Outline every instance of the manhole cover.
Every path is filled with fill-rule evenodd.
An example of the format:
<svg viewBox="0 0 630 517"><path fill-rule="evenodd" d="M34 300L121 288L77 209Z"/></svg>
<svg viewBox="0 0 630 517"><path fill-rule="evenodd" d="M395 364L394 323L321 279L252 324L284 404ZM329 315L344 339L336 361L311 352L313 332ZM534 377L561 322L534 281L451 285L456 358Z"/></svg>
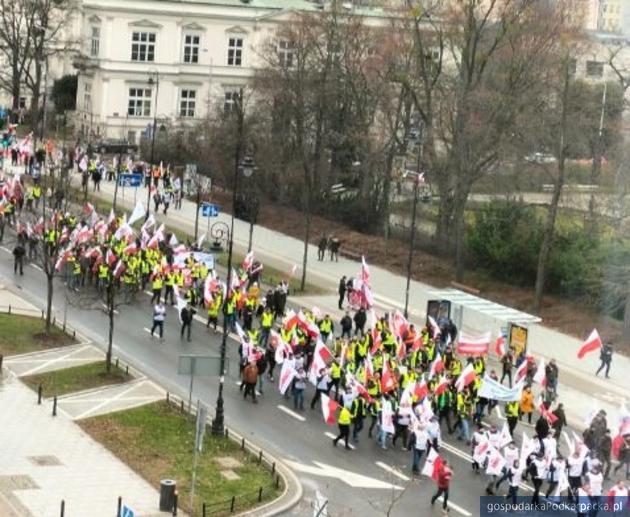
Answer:
<svg viewBox="0 0 630 517"><path fill-rule="evenodd" d="M34 456L28 457L29 461L38 466L61 466L62 464L56 456L52 455L43 455L41 456Z"/></svg>

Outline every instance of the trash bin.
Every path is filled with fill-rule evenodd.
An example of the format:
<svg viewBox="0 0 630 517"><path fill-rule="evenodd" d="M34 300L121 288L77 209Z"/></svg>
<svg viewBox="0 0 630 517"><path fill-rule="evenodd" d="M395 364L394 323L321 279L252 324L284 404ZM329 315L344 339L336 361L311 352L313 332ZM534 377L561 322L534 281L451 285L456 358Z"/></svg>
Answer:
<svg viewBox="0 0 630 517"><path fill-rule="evenodd" d="M160 498L159 507L160 511L172 511L175 503L176 481L169 479L165 479L160 481Z"/></svg>

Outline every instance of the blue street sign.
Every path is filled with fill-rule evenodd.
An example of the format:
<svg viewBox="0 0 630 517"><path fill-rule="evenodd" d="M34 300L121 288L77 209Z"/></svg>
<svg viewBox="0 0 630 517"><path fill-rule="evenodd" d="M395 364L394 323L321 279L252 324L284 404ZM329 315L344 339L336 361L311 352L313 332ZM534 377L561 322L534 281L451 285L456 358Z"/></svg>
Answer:
<svg viewBox="0 0 630 517"><path fill-rule="evenodd" d="M141 187L143 179L143 175L139 174L121 173L118 177L118 182L119 186L124 187Z"/></svg>
<svg viewBox="0 0 630 517"><path fill-rule="evenodd" d="M218 217L219 211L219 206L211 203L204 202L201 207L202 211L202 216L205 217Z"/></svg>
<svg viewBox="0 0 630 517"><path fill-rule="evenodd" d="M135 515L132 509L126 506L126 505L124 506L123 507L121 517L134 517Z"/></svg>

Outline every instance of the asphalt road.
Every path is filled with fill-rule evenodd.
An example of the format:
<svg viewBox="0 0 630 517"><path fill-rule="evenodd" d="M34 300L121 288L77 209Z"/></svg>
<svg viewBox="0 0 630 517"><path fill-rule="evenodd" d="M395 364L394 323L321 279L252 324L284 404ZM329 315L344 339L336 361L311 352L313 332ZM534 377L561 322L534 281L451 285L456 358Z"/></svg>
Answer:
<svg viewBox="0 0 630 517"><path fill-rule="evenodd" d="M307 407L312 390L308 388L306 410L297 414L292 411L292 400L285 400L274 386L266 380L263 395L256 405L244 401L238 387L238 343L231 338L227 346L230 365L225 392L226 423L274 454L288 461L304 485L305 498L290 515L313 515L311 505L317 489L327 500L330 515L385 515L393 504L391 515L439 515L441 511L438 504L432 509L428 502L435 485L429 478L410 480L411 453L400 450L381 450L374 441L367 438L367 428L363 432L355 450L346 451L341 444L335 449L328 435L336 435L337 428L324 424L319 406L314 412ZM178 319L174 309L168 309L164 342L150 338L151 314L150 295L140 293L135 303L118 307L114 335L114 355L132 364L169 390L187 398L190 379L177 373L177 359L180 354L219 354L221 336L208 330L197 320L193 325L191 344L180 340ZM484 477L472 474L465 445L445 435L444 454L455 469L451 492L451 514L456 515L479 515L479 497L484 491ZM68 323L102 347L106 347L108 320L98 301L91 310L88 300L70 294L67 315ZM0 247L0 282L15 286L25 298L40 307L45 307L45 275L34 266L27 266L23 277L14 277L9 242ZM214 407L218 385L218 378L195 378L193 398ZM65 287L58 279L55 283L54 307L57 318L63 318ZM517 433L524 428L530 436L534 430L520 424ZM503 425L495 414L492 419Z"/></svg>

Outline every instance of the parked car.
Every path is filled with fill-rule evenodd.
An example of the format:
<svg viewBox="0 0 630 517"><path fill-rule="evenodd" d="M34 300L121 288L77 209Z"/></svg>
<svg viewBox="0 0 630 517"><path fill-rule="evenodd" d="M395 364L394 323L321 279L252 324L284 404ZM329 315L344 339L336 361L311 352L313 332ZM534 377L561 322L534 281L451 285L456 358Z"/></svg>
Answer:
<svg viewBox="0 0 630 517"><path fill-rule="evenodd" d="M132 152L137 152L138 146L127 141L123 139L105 139L98 142L95 147L100 154L115 154L122 153L124 154Z"/></svg>

